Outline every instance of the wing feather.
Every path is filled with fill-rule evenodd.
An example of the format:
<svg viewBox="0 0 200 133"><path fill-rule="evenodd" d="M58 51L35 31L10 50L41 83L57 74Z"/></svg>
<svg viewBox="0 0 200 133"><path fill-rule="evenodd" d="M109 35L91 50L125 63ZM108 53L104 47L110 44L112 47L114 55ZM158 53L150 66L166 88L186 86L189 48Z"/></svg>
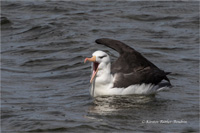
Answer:
<svg viewBox="0 0 200 133"><path fill-rule="evenodd" d="M114 86L117 87L126 87L133 84L148 83L157 84L163 80L164 79L170 82L166 75L169 74L161 70L155 65L148 60L138 52L134 49L127 45L117 40L110 39L106 38L100 38L102 39L97 39L95 42L98 44L104 45L116 51L120 54L119 58L112 64L111 71L116 76Z"/></svg>

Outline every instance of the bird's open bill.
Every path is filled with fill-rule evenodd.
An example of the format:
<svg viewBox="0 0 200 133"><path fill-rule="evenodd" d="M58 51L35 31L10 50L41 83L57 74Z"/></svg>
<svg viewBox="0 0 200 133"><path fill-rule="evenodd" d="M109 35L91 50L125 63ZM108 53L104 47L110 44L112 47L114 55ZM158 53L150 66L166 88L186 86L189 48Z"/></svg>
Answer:
<svg viewBox="0 0 200 133"><path fill-rule="evenodd" d="M94 56L90 58L85 58L84 63L86 63L88 61L93 62L93 70L90 82L91 84L94 79L98 71L98 67L99 63L96 62L96 56Z"/></svg>

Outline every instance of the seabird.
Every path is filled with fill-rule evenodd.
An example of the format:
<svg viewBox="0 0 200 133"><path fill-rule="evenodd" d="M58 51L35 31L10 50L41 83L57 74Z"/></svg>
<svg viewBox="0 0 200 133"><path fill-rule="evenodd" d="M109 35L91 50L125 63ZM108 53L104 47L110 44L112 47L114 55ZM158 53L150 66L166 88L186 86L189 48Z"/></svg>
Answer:
<svg viewBox="0 0 200 133"><path fill-rule="evenodd" d="M90 82L91 84L90 94L94 97L106 95L128 95L135 94L148 95L155 94L161 90L168 89L171 85L170 81L166 76L170 72L164 72L134 49L127 45L117 40L110 39L106 38L102 38L95 41L98 44L104 45L118 52L120 56L116 61L111 64L110 58L108 54L102 51L96 51L93 53L91 58L85 58L84 62L86 63L88 61L92 62L92 74Z"/></svg>

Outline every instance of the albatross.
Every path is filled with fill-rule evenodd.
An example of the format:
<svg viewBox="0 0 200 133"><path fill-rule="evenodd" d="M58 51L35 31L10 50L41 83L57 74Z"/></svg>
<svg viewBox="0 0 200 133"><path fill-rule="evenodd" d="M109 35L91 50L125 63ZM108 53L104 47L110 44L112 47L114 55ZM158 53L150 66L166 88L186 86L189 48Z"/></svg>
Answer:
<svg viewBox="0 0 200 133"><path fill-rule="evenodd" d="M119 57L116 61L111 64L109 55L105 52L98 50L93 53L91 58L85 58L84 63L88 61L92 62L92 73L90 81L91 84L90 93L93 97L109 95L130 95L134 94L147 95L155 94L160 91L170 88L171 86L170 80L166 76L171 72L166 72L158 68L158 67L148 60L133 48L117 40L110 39L106 38L102 38L95 41L97 44L104 45L118 52L119 53Z"/></svg>

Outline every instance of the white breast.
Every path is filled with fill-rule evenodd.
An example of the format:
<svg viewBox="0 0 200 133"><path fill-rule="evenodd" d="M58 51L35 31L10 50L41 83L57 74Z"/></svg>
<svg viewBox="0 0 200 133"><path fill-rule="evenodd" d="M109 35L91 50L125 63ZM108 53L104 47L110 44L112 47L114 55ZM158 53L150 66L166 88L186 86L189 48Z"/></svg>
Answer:
<svg viewBox="0 0 200 133"><path fill-rule="evenodd" d="M126 88L112 88L113 84L112 83L108 84L98 84L98 83L96 84L94 83L91 88L91 95L94 97L108 95L128 95L135 94L146 95L155 94L160 91L166 89L168 89L168 87L166 86L163 87L163 86L148 84L144 84L144 83L140 85L139 84L137 85L133 85L129 86Z"/></svg>

